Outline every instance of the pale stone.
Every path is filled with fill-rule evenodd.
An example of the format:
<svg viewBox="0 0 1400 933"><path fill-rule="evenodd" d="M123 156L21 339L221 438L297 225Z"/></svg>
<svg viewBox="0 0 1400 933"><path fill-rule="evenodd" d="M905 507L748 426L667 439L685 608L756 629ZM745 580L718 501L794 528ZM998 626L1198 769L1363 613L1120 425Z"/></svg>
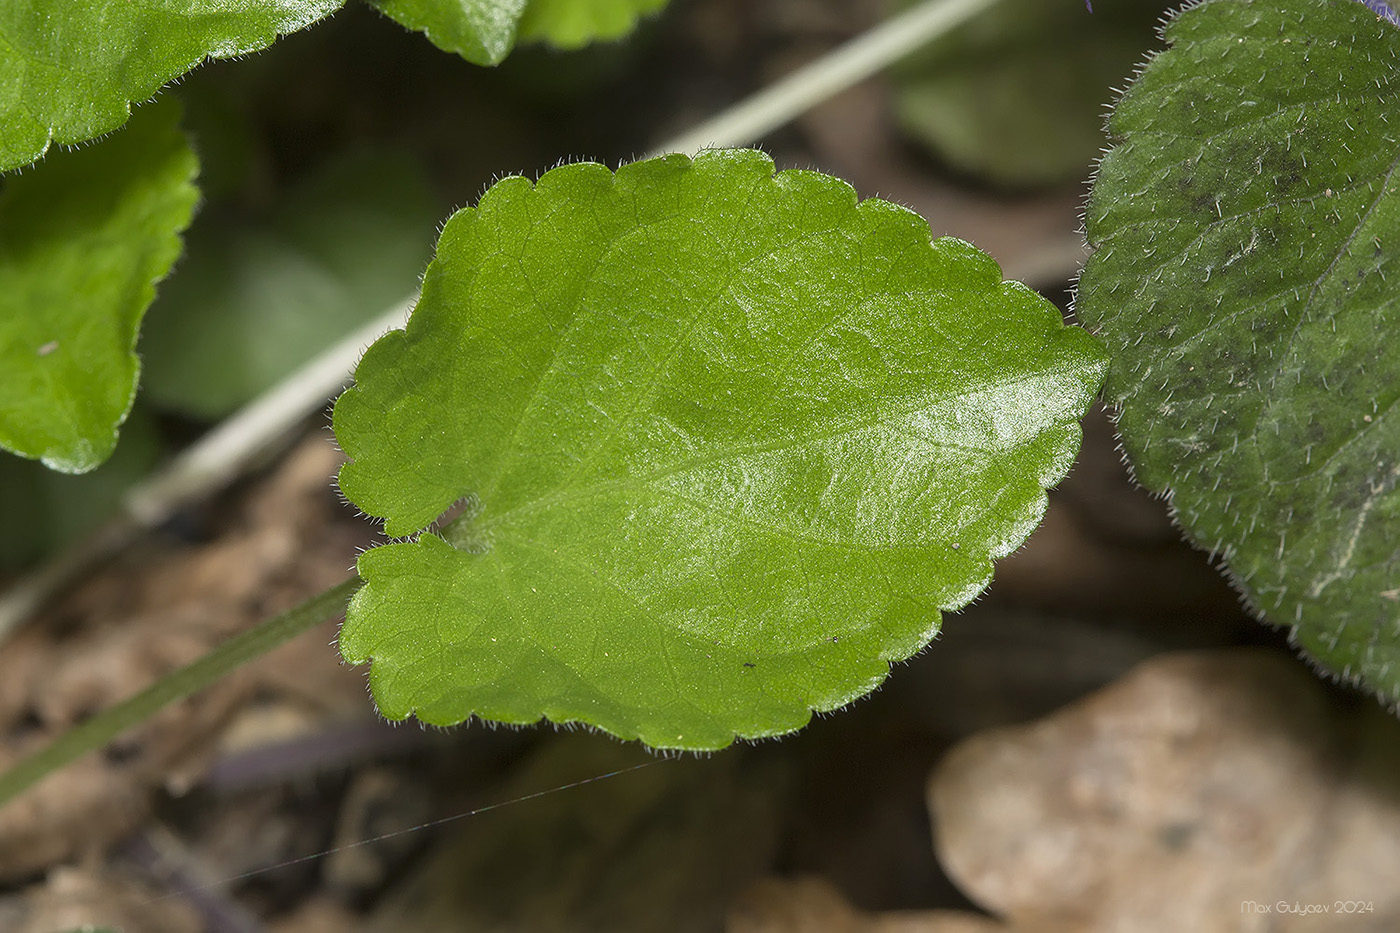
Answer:
<svg viewBox="0 0 1400 933"><path fill-rule="evenodd" d="M951 751L932 776L929 792L937 852L948 873L972 899L1019 930L1134 931L1343 931L1400 929L1400 725L1371 702L1346 710L1302 665L1261 649L1166 655L1142 664L1116 683L1037 723L978 734Z"/></svg>

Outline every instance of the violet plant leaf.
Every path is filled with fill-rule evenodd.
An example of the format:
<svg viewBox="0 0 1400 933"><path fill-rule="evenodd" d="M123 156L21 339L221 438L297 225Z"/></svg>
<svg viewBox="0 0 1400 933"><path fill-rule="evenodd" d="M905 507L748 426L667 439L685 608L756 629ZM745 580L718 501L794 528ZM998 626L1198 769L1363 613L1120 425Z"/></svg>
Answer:
<svg viewBox="0 0 1400 933"><path fill-rule="evenodd" d="M1400 700L1400 418L1400 352L1390 337L1400 326L1400 29L1355 0L1209 0L1184 10L1165 27L1169 49L1153 59L1114 109L1109 130L1117 142L1101 163L1085 221L1092 252L1079 284L1076 314L1108 343L1113 361L1105 392L1117 409L1122 444L1139 481L1168 499L1189 539L1214 553L1251 606L1267 619L1286 626L1305 653L1343 679L1361 681L1390 702Z"/></svg>
<svg viewBox="0 0 1400 933"><path fill-rule="evenodd" d="M357 565L363 580L339 637L345 659L371 665L370 686L382 714L446 726L474 717L510 723L581 722L661 748L706 749L787 732L874 689L896 663L922 650L938 633L941 613L963 606L989 583L993 561L1017 548L1043 516L1047 489L1067 472L1081 439L1079 420L1096 394L1106 362L1099 344L965 241L932 238L925 220L877 198L860 202L848 184L811 171L780 171L759 151L724 150L631 163L614 172L594 163L563 165L538 179L506 178L446 224L409 325L372 345L334 409L335 435L350 459L338 477L344 495L401 540L364 552ZM464 501L460 517L438 519Z"/></svg>

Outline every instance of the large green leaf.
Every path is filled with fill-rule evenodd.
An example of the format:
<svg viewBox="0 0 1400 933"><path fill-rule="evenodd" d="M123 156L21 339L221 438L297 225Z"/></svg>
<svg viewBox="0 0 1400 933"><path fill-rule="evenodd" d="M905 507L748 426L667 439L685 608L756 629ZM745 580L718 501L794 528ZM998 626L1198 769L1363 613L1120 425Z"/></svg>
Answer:
<svg viewBox="0 0 1400 933"><path fill-rule="evenodd" d="M269 219L201 227L208 213L191 229L186 257L147 315L141 345L145 368L144 389L148 397L164 407L211 419L220 417L266 389L340 337L398 303L430 259L433 232L442 215L418 164L406 156L364 152L340 157L282 196Z"/></svg>
<svg viewBox="0 0 1400 933"><path fill-rule="evenodd" d="M264 48L280 34L298 30L339 8L345 0L201 0L196 5L182 0L8 0L0 5L0 172L31 162L44 152L51 141L75 144L118 128L127 118L131 103L147 99L165 83L193 69L207 58L229 58Z"/></svg>
<svg viewBox="0 0 1400 933"><path fill-rule="evenodd" d="M1103 112L1113 86L1120 85L1153 40L1165 0L1098 0L1091 12L1072 0L1000 0L964 25L924 48L895 70L897 114L907 130L959 170L1008 186L1041 185L1083 178L1091 161L1104 147Z"/></svg>
<svg viewBox="0 0 1400 933"><path fill-rule="evenodd" d="M507 56L515 44L517 28L527 0L369 0L373 5L407 28L422 32L441 49L458 54L470 62L482 65L495 65Z"/></svg>
<svg viewBox="0 0 1400 933"><path fill-rule="evenodd" d="M613 173L594 163L558 167L537 182L508 177L446 225L408 330L389 334L370 349L333 413L337 438L351 459L339 475L343 493L404 540L363 553L358 569L367 582L353 602L339 642L347 660L373 663L370 682L382 713L449 725L475 715L508 722L581 721L664 748L716 748L742 737L780 734L865 693L937 634L940 611L964 605L988 583L992 559L1013 551L1041 518L1047 487L1067 471L1105 364L1100 346L1022 285L1002 282L996 263L963 241L931 239L923 219L814 172L777 173L764 154L740 149L638 162ZM423 531L464 496L467 510L438 533Z"/></svg>
<svg viewBox="0 0 1400 933"><path fill-rule="evenodd" d="M139 363L134 350L140 321L154 295L155 283L166 274L180 251L180 232L188 224L197 199L195 158L177 127L178 108L170 104L142 108L124 131L83 150L51 154L41 165L5 180L0 195L0 446L68 473L90 470L109 456L135 393Z"/></svg>
<svg viewBox="0 0 1400 933"><path fill-rule="evenodd" d="M1360 677L1391 700L1400 699L1400 452L1400 348L1386 336L1400 330L1400 31L1353 0L1211 0L1184 11L1165 31L1172 48L1152 61L1115 110L1110 129L1121 142L1104 158L1086 216L1092 255L1079 285L1078 314L1109 343L1114 359L1106 393L1119 408L1122 441L1138 477L1148 488L1169 494L1179 522L1194 541L1219 555L1250 602L1270 619L1289 625L1305 651L1345 677Z"/></svg>
<svg viewBox="0 0 1400 933"><path fill-rule="evenodd" d="M582 47L593 41L617 39L631 32L642 17L663 8L668 0L529 0L520 23L521 38L529 40L543 40L556 47L569 49Z"/></svg>

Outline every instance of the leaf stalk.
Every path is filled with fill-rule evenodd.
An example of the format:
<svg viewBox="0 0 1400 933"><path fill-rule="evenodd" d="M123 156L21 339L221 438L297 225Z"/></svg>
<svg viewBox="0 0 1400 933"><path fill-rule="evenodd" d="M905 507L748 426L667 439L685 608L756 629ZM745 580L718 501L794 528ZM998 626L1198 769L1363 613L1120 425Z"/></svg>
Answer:
<svg viewBox="0 0 1400 933"><path fill-rule="evenodd" d="M234 637L188 665L160 679L136 695L93 716L65 732L48 745L18 762L0 776L0 807L49 774L89 752L97 750L126 730L145 721L165 706L211 685L251 659L258 657L325 620L343 613L349 599L363 582L356 576Z"/></svg>

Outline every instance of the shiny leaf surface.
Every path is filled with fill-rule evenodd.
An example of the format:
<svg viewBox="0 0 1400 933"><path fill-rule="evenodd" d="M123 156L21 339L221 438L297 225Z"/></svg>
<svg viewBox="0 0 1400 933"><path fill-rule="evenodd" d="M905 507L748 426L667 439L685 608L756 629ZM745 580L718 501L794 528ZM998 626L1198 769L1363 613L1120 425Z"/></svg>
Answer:
<svg viewBox="0 0 1400 933"><path fill-rule="evenodd" d="M778 172L764 154L740 149L638 162L613 173L595 163L561 166L537 181L508 177L446 225L410 325L373 345L334 411L336 437L351 459L339 476L346 497L405 540L365 552L358 567L367 584L354 599L339 641L348 661L372 661L371 688L384 715L450 725L474 715L507 722L580 721L659 747L700 749L801 728L813 710L832 710L865 693L937 634L941 612L964 605L989 582L992 560L1015 550L1042 516L1046 489L1067 471L1080 441L1079 420L1097 390L1104 365L1101 347L1026 287L1003 282L995 263L963 241L931 239L923 219L816 172ZM466 510L434 531L441 512L465 498Z"/></svg>

